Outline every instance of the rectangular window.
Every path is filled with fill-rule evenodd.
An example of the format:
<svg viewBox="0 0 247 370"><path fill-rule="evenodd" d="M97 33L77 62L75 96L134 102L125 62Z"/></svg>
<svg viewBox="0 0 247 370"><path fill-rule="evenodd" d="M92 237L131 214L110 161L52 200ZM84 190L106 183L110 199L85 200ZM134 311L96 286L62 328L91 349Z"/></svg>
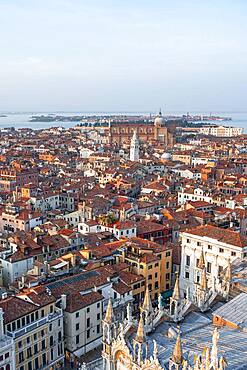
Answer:
<svg viewBox="0 0 247 370"><path fill-rule="evenodd" d="M27 356L29 359L32 355L31 347L27 348Z"/></svg>
<svg viewBox="0 0 247 370"><path fill-rule="evenodd" d="M76 318L80 317L79 316L79 312L76 312Z"/></svg>
<svg viewBox="0 0 247 370"><path fill-rule="evenodd" d="M211 273L212 264L209 262L207 262L207 272L210 273Z"/></svg>
<svg viewBox="0 0 247 370"><path fill-rule="evenodd" d="M189 272L186 271L185 274L185 278L188 279L189 279Z"/></svg>
<svg viewBox="0 0 247 370"><path fill-rule="evenodd" d="M209 244L208 247L209 250L212 250L212 245Z"/></svg>
<svg viewBox="0 0 247 370"><path fill-rule="evenodd" d="M231 254L231 256L236 256L236 252L232 251Z"/></svg>
<svg viewBox="0 0 247 370"><path fill-rule="evenodd" d="M87 339L91 338L90 337L90 329L88 329L87 332Z"/></svg>
<svg viewBox="0 0 247 370"><path fill-rule="evenodd" d="M45 352L42 356L43 367L44 366L46 365L46 354Z"/></svg>
<svg viewBox="0 0 247 370"><path fill-rule="evenodd" d="M17 321L17 329L20 329L21 323L19 318Z"/></svg>
<svg viewBox="0 0 247 370"><path fill-rule="evenodd" d="M220 266L219 264L218 269L218 276L220 276L220 275L223 270L223 266Z"/></svg>
<svg viewBox="0 0 247 370"><path fill-rule="evenodd" d="M97 327L97 334L101 333L100 332L100 324L98 324Z"/></svg>
<svg viewBox="0 0 247 370"><path fill-rule="evenodd" d="M79 323L76 323L76 330L79 330Z"/></svg>
<svg viewBox="0 0 247 370"><path fill-rule="evenodd" d="M23 352L19 352L19 362L23 362L24 360L24 353Z"/></svg>
<svg viewBox="0 0 247 370"><path fill-rule="evenodd" d="M79 344L79 335L77 335L76 338L76 344Z"/></svg>
<svg viewBox="0 0 247 370"><path fill-rule="evenodd" d="M97 320L100 320L101 316L101 314L99 312L97 315Z"/></svg>
<svg viewBox="0 0 247 370"><path fill-rule="evenodd" d="M224 249L223 248L219 248L219 252L222 253L224 253Z"/></svg>
<svg viewBox="0 0 247 370"><path fill-rule="evenodd" d="M90 325L90 318L87 318L87 327L91 326Z"/></svg>
<svg viewBox="0 0 247 370"><path fill-rule="evenodd" d="M186 266L190 266L190 256L186 255Z"/></svg>

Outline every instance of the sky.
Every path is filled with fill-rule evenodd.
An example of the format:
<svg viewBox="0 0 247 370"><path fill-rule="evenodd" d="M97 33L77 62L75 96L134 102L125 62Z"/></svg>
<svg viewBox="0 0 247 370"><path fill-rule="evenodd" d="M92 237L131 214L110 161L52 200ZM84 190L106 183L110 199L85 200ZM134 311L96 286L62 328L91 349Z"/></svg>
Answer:
<svg viewBox="0 0 247 370"><path fill-rule="evenodd" d="M155 112L161 107L165 111L247 111L247 0L0 0L0 111L50 111L101 112Z"/></svg>

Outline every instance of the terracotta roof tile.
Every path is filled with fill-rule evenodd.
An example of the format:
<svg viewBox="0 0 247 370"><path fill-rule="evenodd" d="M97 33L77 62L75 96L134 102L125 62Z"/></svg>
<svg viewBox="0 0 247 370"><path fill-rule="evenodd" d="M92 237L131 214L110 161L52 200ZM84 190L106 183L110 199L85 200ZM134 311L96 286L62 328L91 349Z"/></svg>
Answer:
<svg viewBox="0 0 247 370"><path fill-rule="evenodd" d="M240 234L240 233L232 231L228 229L224 229L217 227L209 225L203 225L198 227L187 230L184 232L191 234L203 237L206 237L218 240L219 241L228 244L242 248L247 247L247 237Z"/></svg>

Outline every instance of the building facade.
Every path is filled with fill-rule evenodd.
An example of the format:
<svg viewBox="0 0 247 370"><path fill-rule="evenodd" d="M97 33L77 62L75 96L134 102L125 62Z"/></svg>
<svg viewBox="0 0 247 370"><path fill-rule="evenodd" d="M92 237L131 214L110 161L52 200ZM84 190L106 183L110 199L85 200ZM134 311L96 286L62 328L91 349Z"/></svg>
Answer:
<svg viewBox="0 0 247 370"><path fill-rule="evenodd" d="M146 143L154 141L162 143L168 147L172 147L175 141L174 136L175 128L175 124L171 124L168 126L163 119L161 112L155 119L154 123L143 124L139 123L111 123L109 129L109 142L111 145L116 144L120 146L125 143L130 143L132 137L135 131L141 143Z"/></svg>
<svg viewBox="0 0 247 370"><path fill-rule="evenodd" d="M199 132L202 134L206 135L210 135L218 137L236 137L242 135L244 130L243 129L243 128L227 126L221 126L223 125L219 126L208 126L200 127Z"/></svg>
<svg viewBox="0 0 247 370"><path fill-rule="evenodd" d="M172 258L172 250L166 247L144 239L133 237L120 248L121 254L116 258L121 262L126 263L131 266L131 272L135 274L140 275L145 278L147 286L151 295L152 300L157 300L160 293L170 289L171 287ZM138 298L142 299L143 295Z"/></svg>
<svg viewBox="0 0 247 370"><path fill-rule="evenodd" d="M217 292L220 281L220 276L223 271L228 265L230 263L237 258L242 258L247 256L247 238L236 232L208 225L203 225L181 233L182 254L181 259L180 284L180 288L184 295L191 299L196 293L197 286L201 283L203 277L201 273L205 271L205 277L207 286L212 288L212 290Z"/></svg>
<svg viewBox="0 0 247 370"><path fill-rule="evenodd" d="M54 297L44 294L39 294L33 293L19 297L12 297L4 299L0 303L0 308L2 309L4 317L4 329L7 337L13 341L14 351L12 358L13 369L20 370L54 369L58 366L62 366L64 359L63 328L63 317L62 310L56 307Z"/></svg>

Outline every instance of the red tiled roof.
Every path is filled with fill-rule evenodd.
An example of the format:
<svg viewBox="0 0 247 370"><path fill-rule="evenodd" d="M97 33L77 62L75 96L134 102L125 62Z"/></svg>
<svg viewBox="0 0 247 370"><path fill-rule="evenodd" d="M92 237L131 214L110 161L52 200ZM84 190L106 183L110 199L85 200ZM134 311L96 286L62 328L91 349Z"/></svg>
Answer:
<svg viewBox="0 0 247 370"><path fill-rule="evenodd" d="M6 324L21 317L37 310L37 306L20 298L16 297L11 297L0 301L0 307L3 309L4 313L4 320L5 324Z"/></svg>
<svg viewBox="0 0 247 370"><path fill-rule="evenodd" d="M71 313L93 304L104 299L104 297L98 292L91 292L87 294L82 295L78 292L74 293L73 291L73 294L70 294L67 296L66 311Z"/></svg>
<svg viewBox="0 0 247 370"><path fill-rule="evenodd" d="M156 222L148 221L149 220L145 220L143 221L139 221L137 224L137 233L138 235L155 232L162 231L167 228L165 226Z"/></svg>
<svg viewBox="0 0 247 370"><path fill-rule="evenodd" d="M196 235L198 236L211 238L224 243L242 248L247 247L247 237L237 232L232 231L228 229L224 229L217 227L209 225L203 225L195 228L191 229L185 231L186 233Z"/></svg>
<svg viewBox="0 0 247 370"><path fill-rule="evenodd" d="M125 283L121 282L117 282L112 285L113 290L114 290L121 295L122 295L129 292L130 290L131 292L131 287L127 286Z"/></svg>
<svg viewBox="0 0 247 370"><path fill-rule="evenodd" d="M63 229L59 231L58 230L58 234L62 235L69 236L74 233L74 231L70 229Z"/></svg>

